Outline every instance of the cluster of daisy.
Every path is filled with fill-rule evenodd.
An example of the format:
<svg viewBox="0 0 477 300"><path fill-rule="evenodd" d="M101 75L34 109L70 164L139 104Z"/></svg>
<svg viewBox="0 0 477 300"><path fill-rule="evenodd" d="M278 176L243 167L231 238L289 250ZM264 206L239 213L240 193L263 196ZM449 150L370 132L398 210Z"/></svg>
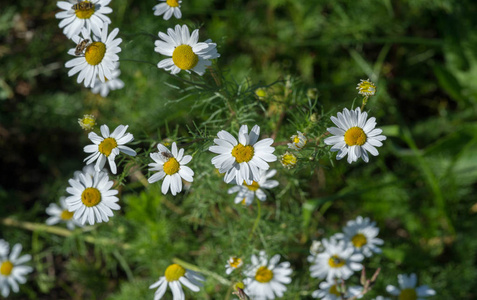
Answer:
<svg viewBox="0 0 477 300"><path fill-rule="evenodd" d="M24 284L26 281L26 275L34 270L32 267L24 265L27 262L31 260L31 255L28 254L20 256L22 248L21 244L15 244L11 250L11 252L9 243L2 239L0 239L0 292L3 297L8 297L11 290L16 293L19 291L19 284Z"/></svg>

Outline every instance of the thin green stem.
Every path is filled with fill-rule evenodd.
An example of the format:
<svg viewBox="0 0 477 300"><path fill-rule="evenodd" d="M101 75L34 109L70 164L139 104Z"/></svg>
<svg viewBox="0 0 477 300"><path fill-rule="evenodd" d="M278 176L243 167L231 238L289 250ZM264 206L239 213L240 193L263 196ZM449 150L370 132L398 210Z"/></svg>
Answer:
<svg viewBox="0 0 477 300"><path fill-rule="evenodd" d="M248 238L248 241L250 241L253 236L254 233L257 227L261 217L261 203L259 199L257 197L257 216L255 220L254 224Z"/></svg>
<svg viewBox="0 0 477 300"><path fill-rule="evenodd" d="M177 258L173 258L172 261L177 264L185 268L186 269L201 273L208 276L212 277L218 281L222 284L228 286L232 285L232 282L221 276L216 273L210 271L205 269L202 269L195 265L189 263Z"/></svg>

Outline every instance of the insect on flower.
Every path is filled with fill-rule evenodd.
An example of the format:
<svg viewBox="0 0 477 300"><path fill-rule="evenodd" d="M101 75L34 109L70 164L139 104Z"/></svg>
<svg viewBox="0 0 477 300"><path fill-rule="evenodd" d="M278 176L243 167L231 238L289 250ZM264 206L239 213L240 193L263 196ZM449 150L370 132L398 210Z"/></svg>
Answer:
<svg viewBox="0 0 477 300"><path fill-rule="evenodd" d="M85 39L78 43L75 49L75 55L77 56L81 56L86 48L90 45L90 41L89 39Z"/></svg>
<svg viewBox="0 0 477 300"><path fill-rule="evenodd" d="M167 160L173 157L172 153L170 152L165 151L161 151L160 153L159 151L159 154L161 157L162 158L165 160Z"/></svg>
<svg viewBox="0 0 477 300"><path fill-rule="evenodd" d="M81 2L78 0L78 3L73 5L72 8L72 9L76 11L76 10L83 11L91 9L94 9L94 3L87 1L81 1Z"/></svg>

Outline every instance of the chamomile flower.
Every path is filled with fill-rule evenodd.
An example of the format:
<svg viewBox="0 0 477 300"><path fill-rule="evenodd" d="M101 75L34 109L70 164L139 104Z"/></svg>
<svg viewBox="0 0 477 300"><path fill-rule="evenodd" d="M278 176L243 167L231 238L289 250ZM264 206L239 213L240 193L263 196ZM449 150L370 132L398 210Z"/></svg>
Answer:
<svg viewBox="0 0 477 300"><path fill-rule="evenodd" d="M292 143L288 143L288 148L299 151L300 150L305 146L307 142L307 138L299 131L297 131L297 135L295 135L291 136Z"/></svg>
<svg viewBox="0 0 477 300"><path fill-rule="evenodd" d="M58 1L57 6L63 10L55 15L56 19L61 19L58 27L63 28L63 33L70 39L74 36L79 34L82 30L86 30L88 34L92 31L96 35L101 35L101 31L105 25L111 23L111 20L105 14L111 13L112 9L108 5L112 0L91 0L87 1L71 0L66 1Z"/></svg>
<svg viewBox="0 0 477 300"><path fill-rule="evenodd" d="M1 258L7 255L9 251L9 243L2 239L0 239L0 258Z"/></svg>
<svg viewBox="0 0 477 300"><path fill-rule="evenodd" d="M365 258L361 253L354 253L354 248L348 243L344 241L338 241L334 239L327 240L323 238L322 242L325 250L321 253L317 254L310 268L311 277L323 279L325 278L329 281L335 278L346 280L354 273L352 272L361 270L363 266L360 262Z"/></svg>
<svg viewBox="0 0 477 300"><path fill-rule="evenodd" d="M360 94L366 97L372 96L375 95L376 91L376 85L368 79L366 80L361 79L357 86L358 94Z"/></svg>
<svg viewBox="0 0 477 300"><path fill-rule="evenodd" d="M268 162L276 161L277 157L273 153L275 148L271 146L273 139L269 138L258 140L261 128L257 125L254 126L249 135L247 125L241 125L238 136L238 142L231 134L224 130L217 133L218 139L213 139L216 145L210 146L208 150L219 155L212 158L212 163L218 168L220 173L226 173L224 180L227 184L235 180L237 185L247 184L252 185L253 181L260 182L260 170L269 170Z"/></svg>
<svg viewBox="0 0 477 300"><path fill-rule="evenodd" d="M149 288L152 289L158 288L154 296L154 300L158 300L162 298L166 291L168 285L172 292L173 296L173 300L185 300L185 296L183 291L182 286L183 285L187 287L194 292L198 292L203 283L199 282L205 280L202 276L197 273L193 271L187 270L181 266L177 264L171 264L166 270L164 276L160 277L158 281L151 285Z"/></svg>
<svg viewBox="0 0 477 300"><path fill-rule="evenodd" d="M310 247L310 254L313 256L315 256L320 253L324 251L324 248L322 242L317 240L313 240L312 243L312 245Z"/></svg>
<svg viewBox="0 0 477 300"><path fill-rule="evenodd" d="M109 78L105 77L103 81L98 78L100 77L96 77L94 86L91 91L95 94L99 94L103 97L107 97L110 91L121 89L124 87L124 83L118 76L122 73L119 69L119 63L117 63L116 68L111 71L111 73L112 77Z"/></svg>
<svg viewBox="0 0 477 300"><path fill-rule="evenodd" d="M253 203L255 196L261 201L265 201L267 197L263 189L270 189L275 187L279 185L278 181L274 180L268 180L276 174L277 170L271 170L267 172L266 170L260 170L260 181L254 181L249 185L245 183L242 185L237 185L229 189L228 192L230 194L238 192L236 196L234 201L236 204L241 203L248 206Z"/></svg>
<svg viewBox="0 0 477 300"><path fill-rule="evenodd" d="M282 155L280 157L280 162L284 168L291 169L295 167L297 163L297 157L292 153L287 151Z"/></svg>
<svg viewBox="0 0 477 300"><path fill-rule="evenodd" d="M83 167L81 171L75 171L73 177L75 180L79 180L80 176L80 174L88 175L91 179L92 178L94 177L95 173L97 173L93 164L91 164ZM108 174L105 169L103 169L99 172L102 174L103 174L107 175Z"/></svg>
<svg viewBox="0 0 477 300"><path fill-rule="evenodd" d="M182 18L182 14L180 9L180 5L182 2L182 0L159 0L160 3L158 4L153 7L154 13L157 16L164 15L163 18L165 20L169 20L172 15L176 16L174 17L178 19Z"/></svg>
<svg viewBox="0 0 477 300"><path fill-rule="evenodd" d="M383 240L376 238L379 232L379 228L377 228L375 222L371 222L369 218L365 218L358 216L355 220L351 220L347 222L347 226L343 228L343 233L339 233L334 236L338 239L342 239L352 244L356 252L364 254L366 257L370 257L374 253L381 253L381 249L377 246L383 244Z"/></svg>
<svg viewBox="0 0 477 300"><path fill-rule="evenodd" d="M107 222L113 215L112 210L119 210L120 206L116 203L120 200L114 195L118 195L118 191L111 188L115 182L109 180L109 178L107 174L103 172L96 172L93 177L84 173L79 174L79 179L75 179L73 178L68 181L70 185L66 190L71 196L67 197L65 201L70 212L74 212L73 218L78 221L83 226L87 220L90 225L96 223Z"/></svg>
<svg viewBox="0 0 477 300"><path fill-rule="evenodd" d="M244 279L245 289L245 293L251 298L255 300L260 300L275 299L275 297L283 297L284 293L287 289L285 285L291 283L291 279L290 276L292 272L289 261L278 264L281 255L274 255L269 261L265 251L260 251L259 257L252 255L251 260L252 264L246 267L244 275L248 277Z"/></svg>
<svg viewBox="0 0 477 300"><path fill-rule="evenodd" d="M396 287L389 284L386 288L387 292L394 296L398 296L400 300L425 300L425 298L436 295L436 292L432 289L427 286L428 285L423 285L416 288L417 282L417 277L414 273L409 275L403 274L399 274L398 277L399 288Z"/></svg>
<svg viewBox="0 0 477 300"><path fill-rule="evenodd" d="M81 32L83 39L76 35L71 39L77 44L87 39L92 42L85 47L84 53L85 54L74 58L65 63L65 68L71 68L68 72L68 76L72 76L78 73L77 82L78 83L84 82L85 87L94 87L96 82L95 78L99 78L101 82L105 83L105 78L113 78L113 71L119 58L117 54L122 50L119 46L123 39L116 37L120 29L114 28L108 36L108 26L106 23L103 27L100 35L91 37L84 31ZM76 57L76 47L69 50L68 54Z"/></svg>
<svg viewBox="0 0 477 300"><path fill-rule="evenodd" d="M157 145L159 152L150 154L150 156L155 162L149 164L149 171L159 171L152 175L148 180L149 183L153 183L160 180L164 179L161 190L164 195L170 190L173 196L182 191L182 179L188 182L193 182L194 171L186 165L193 159L191 155L184 155L184 148L178 151L176 143L172 142L172 153L168 148L161 144Z"/></svg>
<svg viewBox="0 0 477 300"><path fill-rule="evenodd" d="M94 115L89 114L85 114L82 119L78 119L78 122L82 129L87 130L92 130L93 128L96 124L96 119Z"/></svg>
<svg viewBox="0 0 477 300"><path fill-rule="evenodd" d="M347 299L352 297L363 298L360 294L363 288L355 286L349 287L344 286L344 290L339 291L342 287L343 280L338 279L336 280L330 280L321 282L319 286L320 290L315 290L312 294L312 298L318 298L324 300L342 300L341 294Z"/></svg>
<svg viewBox="0 0 477 300"><path fill-rule="evenodd" d="M134 140L132 133L125 133L129 126L119 125L111 134L107 125L102 125L100 129L102 137L93 132L89 133L88 137L94 144L83 147L86 153L93 153L84 159L87 165L92 164L96 159L95 170L98 172L102 170L107 160L108 161L112 174L117 174L117 169L115 161L115 157L121 152L131 156L136 156L136 152L132 149L124 145Z"/></svg>
<svg viewBox="0 0 477 300"><path fill-rule="evenodd" d="M82 225L77 220L73 218L74 213L69 211L65 201L65 197L60 197L60 207L55 203L51 203L46 210L46 213L51 216L46 220L46 225L54 225L60 223L60 222L65 223L68 229L73 230L75 226L82 227Z"/></svg>
<svg viewBox="0 0 477 300"><path fill-rule="evenodd" d="M333 136L325 139L324 143L332 146L330 150L333 152L338 152L336 157L338 161L348 154L347 162L350 163L357 161L360 157L367 163L369 160L368 152L375 156L379 154L375 147L381 147L383 142L386 138L382 133L381 129L375 128L376 124L376 120L373 116L367 120L368 116L366 112L361 112L359 107L354 110L349 111L346 107L341 114L338 111L337 118L332 115L331 120L337 127L326 128Z"/></svg>
<svg viewBox="0 0 477 300"><path fill-rule="evenodd" d="M231 274L233 271L239 268L243 265L243 260L240 258L235 256L231 256L227 261L227 263L225 266L227 275Z"/></svg>
<svg viewBox="0 0 477 300"><path fill-rule="evenodd" d="M31 255L24 255L19 257L19 256L23 247L19 244L15 244L9 256L5 255L0 257L0 290L3 297L7 297L10 293L10 289L16 293L19 291L19 283L23 285L26 281L26 275L34 270L32 267L23 265L25 263L31 260Z"/></svg>
<svg viewBox="0 0 477 300"><path fill-rule="evenodd" d="M155 41L155 51L163 55L172 57L160 61L157 66L167 71L171 71L171 74L176 74L183 70L189 73L192 71L200 75L204 74L207 66L212 65L210 60L220 57L217 51L215 43L212 43L210 39L203 42L198 42L199 33L198 29L194 30L191 35L187 26L176 25L174 31L171 27L167 30L167 34L160 32L159 33L160 40Z"/></svg>

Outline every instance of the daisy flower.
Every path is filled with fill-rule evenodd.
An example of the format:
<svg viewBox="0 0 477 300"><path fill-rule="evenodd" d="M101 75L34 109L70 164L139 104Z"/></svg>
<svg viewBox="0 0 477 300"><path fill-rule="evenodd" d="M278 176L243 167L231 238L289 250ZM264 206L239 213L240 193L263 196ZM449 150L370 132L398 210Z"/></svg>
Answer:
<svg viewBox="0 0 477 300"><path fill-rule="evenodd" d="M344 241L338 241L333 238L329 240L325 239L322 240L324 251L321 253L317 254L310 268L311 277L323 279L325 278L329 281L335 278L346 280L354 273L352 272L361 270L363 266L360 262L364 259L363 255L359 253L354 254L354 248L348 243Z"/></svg>
<svg viewBox="0 0 477 300"><path fill-rule="evenodd" d="M255 196L261 201L265 201L267 196L263 189L270 189L275 187L279 185L278 181L274 180L268 180L276 174L277 170L271 170L267 172L266 170L260 170L260 179L258 182L254 181L249 185L244 182L243 185L237 185L233 187L228 190L228 194L239 192L236 196L234 201L236 204L241 203L248 206L253 203Z"/></svg>
<svg viewBox="0 0 477 300"><path fill-rule="evenodd" d="M46 213L51 216L46 220L46 225L53 225L57 224L61 222L66 223L67 229L74 230L75 226L82 227L82 226L78 221L73 218L74 213L69 211L65 201L65 197L60 197L60 206L52 202L46 210Z"/></svg>
<svg viewBox="0 0 477 300"><path fill-rule="evenodd" d="M377 237L380 229L375 226L376 222L371 222L369 218L365 218L358 216L355 220L351 220L347 222L347 226L343 228L343 233L339 233L334 236L338 239L342 239L352 244L356 252L361 253L368 257L372 256L373 252L376 253L381 253L381 249L377 246L383 244L383 240L378 238Z"/></svg>
<svg viewBox="0 0 477 300"><path fill-rule="evenodd" d="M163 18L165 20L169 20L172 15L173 15L178 19L182 18L182 14L180 9L180 5L182 2L182 0L159 0L160 3L156 5L153 7L154 13L157 16L164 15Z"/></svg>
<svg viewBox="0 0 477 300"><path fill-rule="evenodd" d="M251 256L252 265L248 266L243 274L248 277L244 279L245 289L245 293L253 299L256 300L260 300L275 299L275 297L282 297L287 288L285 285L291 283L291 279L290 276L292 272L289 261L278 264L281 255L274 255L269 261L265 251L260 251L259 256L253 255Z"/></svg>
<svg viewBox="0 0 477 300"><path fill-rule="evenodd" d="M149 183L153 183L162 179L164 179L161 190L163 194L167 194L169 187L173 196L182 191L182 179L188 182L193 182L194 172L186 165L191 161L192 157L191 155L184 155L184 148L178 151L176 143L172 142L172 152L162 144L157 145L159 152L150 154L150 156L155 162L149 164L149 171L160 171L152 175L148 180Z"/></svg>
<svg viewBox="0 0 477 300"><path fill-rule="evenodd" d="M94 87L91 89L92 93L97 94L99 93L102 97L107 97L110 91L121 89L124 87L124 83L118 76L122 73L119 69L119 63L115 63L115 68L111 72L112 77L108 78L109 77L105 77L103 82L99 77L96 77Z"/></svg>
<svg viewBox="0 0 477 300"><path fill-rule="evenodd" d="M120 38L116 38L119 31L116 27L108 36L108 25L105 23L100 35L91 38L89 34L84 31L81 32L83 37L82 40L78 34L71 39L77 44L83 41L89 40L92 43L87 43L84 52L80 57L76 57L65 63L65 68L71 68L68 73L69 78L79 72L77 79L77 83L84 82L85 87L95 87L95 78L99 77L100 81L104 83L106 78L113 78L113 70L115 70L116 63L119 59L117 53L121 52L119 45L123 40ZM68 54L75 56L77 46L69 50Z"/></svg>
<svg viewBox="0 0 477 300"><path fill-rule="evenodd" d="M284 168L291 169L295 167L297 163L297 157L292 153L287 151L282 155L280 157L280 162Z"/></svg>
<svg viewBox="0 0 477 300"><path fill-rule="evenodd" d="M2 239L0 239L0 258L1 258L7 255L9 251L9 243Z"/></svg>
<svg viewBox="0 0 477 300"><path fill-rule="evenodd" d="M235 269L237 269L243 265L243 260L240 258L235 256L231 256L227 261L227 263L225 266L227 275L231 274Z"/></svg>
<svg viewBox="0 0 477 300"><path fill-rule="evenodd" d="M99 36L103 27L107 24L111 23L111 20L105 14L111 13L112 9L108 5L112 0L91 0L87 1L71 0L67 1L58 1L57 6L63 10L55 15L56 19L61 19L58 27L63 28L63 33L70 39L74 36L79 34L84 28L89 34L92 30L94 34Z"/></svg>
<svg viewBox="0 0 477 300"><path fill-rule="evenodd" d="M132 133L125 133L129 126L119 125L111 134L107 125L102 125L100 129L102 137L93 132L89 133L88 137L94 144L83 147L86 153L93 153L84 159L87 165L92 164L96 159L95 170L98 172L102 170L107 160L113 174L117 174L117 169L114 159L121 152L131 156L136 156L136 152L132 149L124 145L134 140Z"/></svg>
<svg viewBox="0 0 477 300"><path fill-rule="evenodd" d="M362 295L360 295L362 288L357 286L347 287L345 285L345 290L340 293L338 290L341 286L343 281L341 279L337 280L330 280L321 282L319 286L320 290L315 290L312 294L312 298L318 298L324 300L342 300L341 294L347 299L353 297L362 298Z"/></svg>
<svg viewBox="0 0 477 300"><path fill-rule="evenodd" d="M414 273L409 275L403 274L398 274L398 281L400 288L390 285L386 287L387 292L394 296L398 296L401 300L426 300L424 299L430 296L433 296L437 293L426 285L416 287L417 281L417 277Z"/></svg>
<svg viewBox="0 0 477 300"><path fill-rule="evenodd" d="M112 210L119 210L120 206L116 203L120 200L114 195L118 195L118 191L111 188L115 182L109 180L109 178L105 172L96 172L93 177L85 173L79 174L79 179L75 179L73 178L68 181L71 186L65 190L72 196L67 197L65 201L70 212L74 212L73 216L80 224L84 225L87 220L91 226L95 223L107 222L113 215Z"/></svg>
<svg viewBox="0 0 477 300"><path fill-rule="evenodd" d="M238 136L238 142L231 134L224 130L217 133L218 139L214 139L215 145L209 147L209 151L220 155L213 157L211 161L221 174L225 172L224 182L229 183L235 180L237 185L247 184L252 185L253 181L260 182L260 170L269 170L268 162L276 161L277 157L273 153L275 148L271 146L273 139L268 138L258 141L261 128L257 125L254 126L249 135L247 125L241 125Z"/></svg>
<svg viewBox="0 0 477 300"><path fill-rule="evenodd" d="M187 26L176 25L174 30L171 28L167 29L167 34L160 32L158 33L160 40L155 40L155 51L163 55L172 57L160 61L157 66L167 71L171 71L171 74L176 74L183 70L189 73L192 71L200 75L204 75L206 67L212 65L210 60L220 57L217 51L215 43L212 43L210 39L203 42L198 42L199 30L197 29L190 34Z"/></svg>
<svg viewBox="0 0 477 300"><path fill-rule="evenodd" d="M96 119L94 115L89 114L85 114L83 117L83 118L78 119L78 122L82 129L87 130L92 130L95 125L96 125Z"/></svg>
<svg viewBox="0 0 477 300"><path fill-rule="evenodd" d="M153 284L149 288L151 289L158 288L154 296L154 300L158 300L162 298L166 291L168 285L172 292L174 300L185 300L185 296L183 291L182 286L183 285L187 287L194 292L198 292L203 283L199 282L206 280L200 275L194 271L188 270L177 264L171 264L166 270L164 276L160 277L158 281Z"/></svg>
<svg viewBox="0 0 477 300"><path fill-rule="evenodd" d="M16 293L19 291L19 283L23 285L26 281L26 275L34 270L32 267L23 265L26 262L31 260L31 255L24 255L19 257L22 247L20 244L15 244L9 256L6 255L6 254L0 257L0 289L2 296L6 298L10 293L10 289Z"/></svg>
<svg viewBox="0 0 477 300"><path fill-rule="evenodd" d="M381 134L383 130L375 128L376 124L376 120L373 116L367 121L367 112L361 112L359 107L354 110L349 111L346 107L342 113L338 113L337 118L333 116L331 118L332 121L337 127L326 128L333 136L325 139L324 143L328 145L332 145L331 150L333 152L339 151L336 157L338 161L348 154L348 164L356 161L361 157L365 162L369 161L368 151L375 157L379 154L375 147L380 147L383 145L381 141L387 140L385 136Z"/></svg>
<svg viewBox="0 0 477 300"><path fill-rule="evenodd" d="M376 91L376 85L368 79L366 80L361 79L357 86L358 94L360 94L366 97L372 96L375 95Z"/></svg>
<svg viewBox="0 0 477 300"><path fill-rule="evenodd" d="M288 148L299 151L300 150L305 146L307 142L307 138L299 131L297 131L297 135L295 135L291 136L292 143L288 143Z"/></svg>

